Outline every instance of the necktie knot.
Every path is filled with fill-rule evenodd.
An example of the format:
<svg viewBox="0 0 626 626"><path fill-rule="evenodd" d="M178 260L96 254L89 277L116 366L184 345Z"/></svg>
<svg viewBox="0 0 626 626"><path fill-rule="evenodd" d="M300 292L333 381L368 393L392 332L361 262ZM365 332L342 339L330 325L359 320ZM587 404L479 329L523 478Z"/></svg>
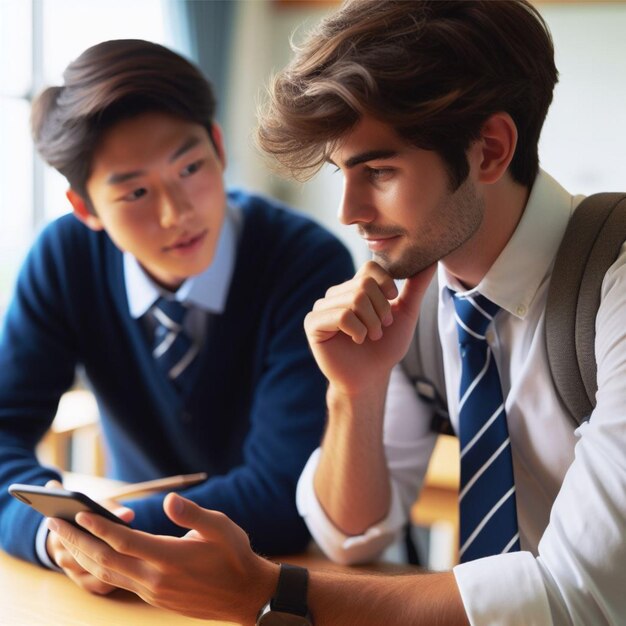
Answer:
<svg viewBox="0 0 626 626"><path fill-rule="evenodd" d="M458 340L461 345L473 342L485 341L485 335L488 327L499 310L499 306L480 294L476 294L469 296L460 295L455 292L451 292L455 308L455 315L457 324Z"/></svg>
<svg viewBox="0 0 626 626"><path fill-rule="evenodd" d="M151 312L156 322L153 349L153 355L159 367L174 384L177 388L182 389L190 379L189 375L183 378L183 373L192 374L189 366L193 363L198 352L198 345L194 343L185 331L184 326L185 317L189 311L186 305L178 301L159 298L152 307Z"/></svg>
<svg viewBox="0 0 626 626"><path fill-rule="evenodd" d="M157 299L152 309L152 313L159 324L175 332L179 332L182 328L185 317L188 311L187 307L182 303L175 300L169 300L162 297Z"/></svg>

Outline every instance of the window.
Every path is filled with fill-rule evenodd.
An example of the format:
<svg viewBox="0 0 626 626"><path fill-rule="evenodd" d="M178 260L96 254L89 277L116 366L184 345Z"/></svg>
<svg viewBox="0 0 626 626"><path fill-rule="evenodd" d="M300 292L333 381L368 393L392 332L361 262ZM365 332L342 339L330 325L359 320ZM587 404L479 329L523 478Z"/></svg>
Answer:
<svg viewBox="0 0 626 626"><path fill-rule="evenodd" d="M139 38L167 44L161 0L108 0L104 2L86 2L82 0L1 0L0 5L0 287L0 319L6 309L18 269L37 230L46 222L71 210L65 196L66 182L60 175L39 160L32 145L29 125L30 101L46 85L61 84L63 69L87 47L108 39Z"/></svg>

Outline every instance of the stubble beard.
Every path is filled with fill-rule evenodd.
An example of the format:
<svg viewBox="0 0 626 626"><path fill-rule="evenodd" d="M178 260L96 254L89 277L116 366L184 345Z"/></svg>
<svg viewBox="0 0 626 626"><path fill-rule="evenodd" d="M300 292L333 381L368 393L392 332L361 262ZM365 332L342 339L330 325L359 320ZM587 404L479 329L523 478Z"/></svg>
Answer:
<svg viewBox="0 0 626 626"><path fill-rule="evenodd" d="M445 196L434 212L439 216L438 225L430 225L421 232L413 235L407 231L402 232L403 236L410 238L410 242L398 259L394 260L386 252L374 253L374 259L395 279L404 279L414 276L428 267L443 259L466 243L476 232L482 222L484 211L484 200L478 195L474 186L468 179L456 190Z"/></svg>

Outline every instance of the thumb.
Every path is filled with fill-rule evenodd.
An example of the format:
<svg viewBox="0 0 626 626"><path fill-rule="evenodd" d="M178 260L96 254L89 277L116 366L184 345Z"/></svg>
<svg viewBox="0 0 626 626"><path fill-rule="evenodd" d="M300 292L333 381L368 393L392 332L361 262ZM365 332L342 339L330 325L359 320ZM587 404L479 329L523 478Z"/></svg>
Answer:
<svg viewBox="0 0 626 626"><path fill-rule="evenodd" d="M416 274L406 279L404 284L400 292L394 303L394 308L396 312L403 312L412 317L417 318L424 294L429 286L437 266L436 263Z"/></svg>
<svg viewBox="0 0 626 626"><path fill-rule="evenodd" d="M205 539L213 539L221 535L220 519L226 517L217 512L205 509L193 502L173 492L168 494L164 500L163 507L166 514L170 520L179 526L195 531Z"/></svg>
<svg viewBox="0 0 626 626"><path fill-rule="evenodd" d="M63 487L62 483L58 480L54 479L50 479L52 480L47 481L45 486L48 488L61 488Z"/></svg>

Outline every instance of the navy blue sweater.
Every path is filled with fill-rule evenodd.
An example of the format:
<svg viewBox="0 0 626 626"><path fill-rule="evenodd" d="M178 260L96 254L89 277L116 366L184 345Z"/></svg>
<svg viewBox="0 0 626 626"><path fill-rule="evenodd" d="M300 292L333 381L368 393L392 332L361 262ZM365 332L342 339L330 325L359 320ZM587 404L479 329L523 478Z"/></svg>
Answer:
<svg viewBox="0 0 626 626"><path fill-rule="evenodd" d="M271 204L267 199L231 191L229 201L242 207L245 222L237 247L237 259L224 313L215 317L199 357L198 378L187 396L180 397L155 365L141 322L130 317L123 276L122 255L104 232L92 232L69 214L48 225L33 247L22 269L0 339L0 545L8 552L36 563L35 536L42 516L6 493L10 482L42 484L59 474L38 464L33 449L49 427L62 393L72 385L77 365L82 365L99 402L111 477L135 482L172 474L205 471L211 479L182 493L205 507L222 511L248 532L254 549L265 554L287 553L304 549L309 535L295 508L295 486L306 459L319 443L325 421L325 383L308 349L302 319L329 287L351 277L354 269L348 252L336 238L306 218ZM127 503L137 512L133 526L153 533L183 534L162 512L163 494Z"/></svg>

